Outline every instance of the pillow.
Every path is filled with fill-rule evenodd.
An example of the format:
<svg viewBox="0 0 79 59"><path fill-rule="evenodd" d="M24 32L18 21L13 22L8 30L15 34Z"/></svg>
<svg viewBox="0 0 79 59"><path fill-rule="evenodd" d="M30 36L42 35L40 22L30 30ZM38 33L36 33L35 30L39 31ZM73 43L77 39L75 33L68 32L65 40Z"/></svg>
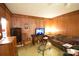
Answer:
<svg viewBox="0 0 79 59"><path fill-rule="evenodd" d="M70 44L66 43L62 45L67 48L71 48L73 46Z"/></svg>

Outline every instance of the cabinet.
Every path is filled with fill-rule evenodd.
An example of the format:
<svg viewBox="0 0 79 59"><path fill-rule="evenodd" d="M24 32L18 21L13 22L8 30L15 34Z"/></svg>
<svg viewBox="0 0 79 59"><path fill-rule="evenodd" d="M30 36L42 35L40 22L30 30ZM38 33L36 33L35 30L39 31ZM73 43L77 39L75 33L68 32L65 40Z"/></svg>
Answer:
<svg viewBox="0 0 79 59"><path fill-rule="evenodd" d="M11 28L11 36L16 36L17 44L22 43L22 29L20 28Z"/></svg>
<svg viewBox="0 0 79 59"><path fill-rule="evenodd" d="M16 56L17 55L16 42L16 37L7 37L9 38L5 38L5 40L1 39L3 40L0 40L0 56Z"/></svg>

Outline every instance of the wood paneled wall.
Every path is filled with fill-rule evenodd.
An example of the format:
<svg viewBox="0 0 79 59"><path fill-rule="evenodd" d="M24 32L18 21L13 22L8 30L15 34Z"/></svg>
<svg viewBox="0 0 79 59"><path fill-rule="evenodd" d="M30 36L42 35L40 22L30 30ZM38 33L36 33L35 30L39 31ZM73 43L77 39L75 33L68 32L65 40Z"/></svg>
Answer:
<svg viewBox="0 0 79 59"><path fill-rule="evenodd" d="M56 17L51 19L52 23L52 27L53 26L60 30L57 34L63 34L73 36L79 36L79 11L74 11L76 12L73 12L63 15ZM51 24L50 23L50 25L51 25ZM53 30L53 29L52 28L52 30Z"/></svg>
<svg viewBox="0 0 79 59"><path fill-rule="evenodd" d="M44 18L34 17L25 15L15 14L13 15L12 16L12 27L17 27L22 28L22 38L25 39L30 39L32 34L35 34L35 28L44 27Z"/></svg>
<svg viewBox="0 0 79 59"><path fill-rule="evenodd" d="M11 16L12 14L9 10L5 5L6 4L0 3L0 19L1 21L1 17L5 17L7 21L7 36L10 36L10 29L11 25L10 27L11 23Z"/></svg>

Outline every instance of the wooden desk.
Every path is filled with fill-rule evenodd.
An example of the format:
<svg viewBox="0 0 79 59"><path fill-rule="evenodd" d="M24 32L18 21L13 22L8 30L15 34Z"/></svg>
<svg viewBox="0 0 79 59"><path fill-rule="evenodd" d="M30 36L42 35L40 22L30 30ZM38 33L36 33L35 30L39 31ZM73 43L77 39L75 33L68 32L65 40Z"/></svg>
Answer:
<svg viewBox="0 0 79 59"><path fill-rule="evenodd" d="M6 37L8 38L4 38L0 40L0 56L16 56L17 55L16 44L16 37Z"/></svg>
<svg viewBox="0 0 79 59"><path fill-rule="evenodd" d="M32 37L32 44L35 45L35 42L39 42L37 41L43 38L42 37L45 35L31 35Z"/></svg>
<svg viewBox="0 0 79 59"><path fill-rule="evenodd" d="M38 44L38 40L39 42L42 38L43 39L44 36L45 36L49 37L47 35L31 35L32 37L32 43L34 46L36 41Z"/></svg>

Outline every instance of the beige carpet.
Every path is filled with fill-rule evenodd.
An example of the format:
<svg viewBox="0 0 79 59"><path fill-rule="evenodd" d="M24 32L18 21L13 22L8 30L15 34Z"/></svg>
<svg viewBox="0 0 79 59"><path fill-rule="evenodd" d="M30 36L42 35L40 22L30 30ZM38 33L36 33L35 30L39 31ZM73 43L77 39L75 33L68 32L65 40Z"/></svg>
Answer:
<svg viewBox="0 0 79 59"><path fill-rule="evenodd" d="M42 53L40 53L42 52L38 53L38 48L39 44L32 45L30 44L22 47L18 47L18 56L42 56ZM46 56L62 56L63 55L63 51L62 51L58 48L52 45L51 48L52 49L47 49L44 54Z"/></svg>

